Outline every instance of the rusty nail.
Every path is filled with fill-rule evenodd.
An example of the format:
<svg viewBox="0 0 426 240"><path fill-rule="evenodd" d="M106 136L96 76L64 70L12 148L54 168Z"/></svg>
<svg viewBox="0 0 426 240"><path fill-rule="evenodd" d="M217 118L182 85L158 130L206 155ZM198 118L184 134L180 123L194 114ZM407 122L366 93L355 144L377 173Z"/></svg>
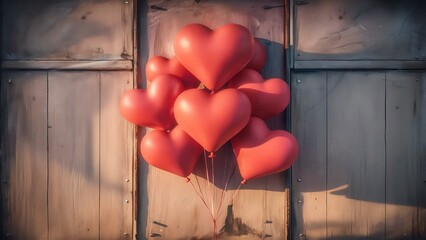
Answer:
<svg viewBox="0 0 426 240"><path fill-rule="evenodd" d="M268 234L264 234L263 237L267 238L268 237L272 237L272 235Z"/></svg>
<svg viewBox="0 0 426 240"><path fill-rule="evenodd" d="M130 182L130 180L128 179L126 179L126 182Z"/></svg>
<svg viewBox="0 0 426 240"><path fill-rule="evenodd" d="M302 181L299 177L297 180L297 182L301 182Z"/></svg>
<svg viewBox="0 0 426 240"><path fill-rule="evenodd" d="M126 203L129 203L129 200L125 200Z"/></svg>
<svg viewBox="0 0 426 240"><path fill-rule="evenodd" d="M273 222L271 220L267 220L263 223L267 224L271 224Z"/></svg>
<svg viewBox="0 0 426 240"><path fill-rule="evenodd" d="M125 236L130 235L126 232L124 232L124 234Z"/></svg>

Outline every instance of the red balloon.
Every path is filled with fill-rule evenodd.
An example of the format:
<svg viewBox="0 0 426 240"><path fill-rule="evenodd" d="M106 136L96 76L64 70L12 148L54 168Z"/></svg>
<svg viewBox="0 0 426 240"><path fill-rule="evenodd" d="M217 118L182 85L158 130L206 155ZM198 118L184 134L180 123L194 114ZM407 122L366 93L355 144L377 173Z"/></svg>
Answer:
<svg viewBox="0 0 426 240"><path fill-rule="evenodd" d="M209 28L200 24L190 24L180 30L177 34L174 40L174 47L176 55L182 65L184 66L202 82L208 89L215 90L219 89L235 75L245 67L252 57L254 40L250 32L243 26L236 24L227 24L220 27L213 31Z"/></svg>
<svg viewBox="0 0 426 240"><path fill-rule="evenodd" d="M194 139L209 152L214 152L245 127L250 117L250 102L246 95L235 89L227 89L220 91L215 94L209 94L200 89L191 89L182 93L176 100L174 108L176 120L181 127Z"/></svg>
<svg viewBox="0 0 426 240"><path fill-rule="evenodd" d="M182 80L183 84L186 89L193 88L197 88L200 83L198 79L189 72L184 66L180 64L176 57L172 58L170 60L164 57L160 56L155 56L150 58L146 65L146 77L149 82L156 77L160 75L166 74L170 74L176 76Z"/></svg>
<svg viewBox="0 0 426 240"><path fill-rule="evenodd" d="M257 71L261 71L264 66L266 62L266 49L260 41L256 39L254 39L253 54L253 55L250 61L247 65L246 68L248 68L253 69Z"/></svg>
<svg viewBox="0 0 426 240"><path fill-rule="evenodd" d="M182 177L186 177L191 173L203 151L202 147L177 125L172 131L168 132L157 130L150 131L145 135L141 143L141 153L144 159L151 165Z"/></svg>
<svg viewBox="0 0 426 240"><path fill-rule="evenodd" d="M168 130L173 128L176 124L173 111L174 102L177 97L184 89L180 79L172 75L162 75L155 78L147 90L137 89L130 90L122 96L120 106L121 113L125 119L132 123L142 126L163 130Z"/></svg>
<svg viewBox="0 0 426 240"><path fill-rule="evenodd" d="M252 108L252 115L265 119L269 118L278 114L284 110L288 106L290 99L290 89L288 85L284 80L276 78L269 79L265 81L261 75L257 71L249 69L244 69L238 74L228 83L228 87L236 88L246 94L250 100Z"/></svg>
<svg viewBox="0 0 426 240"><path fill-rule="evenodd" d="M270 131L264 121L259 118L252 117L246 127L237 135L231 141L237 161L241 175L245 180L276 173L286 170L296 161L299 150L297 140L290 133L283 130L278 130Z"/></svg>

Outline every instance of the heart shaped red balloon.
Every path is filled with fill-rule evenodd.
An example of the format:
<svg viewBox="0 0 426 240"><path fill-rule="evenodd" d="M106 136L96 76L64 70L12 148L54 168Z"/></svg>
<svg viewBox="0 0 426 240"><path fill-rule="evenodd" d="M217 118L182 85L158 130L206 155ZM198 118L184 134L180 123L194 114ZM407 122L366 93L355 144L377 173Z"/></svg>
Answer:
<svg viewBox="0 0 426 240"><path fill-rule="evenodd" d="M270 131L262 119L254 117L252 117L246 127L237 135L231 141L237 160L241 176L246 180L280 172L287 169L296 161L299 149L297 141L290 133L283 130L278 130Z"/></svg>
<svg viewBox="0 0 426 240"><path fill-rule="evenodd" d="M176 120L181 127L194 139L209 152L214 152L245 127L250 117L250 102L246 95L235 89L226 89L213 94L209 94L200 89L191 89L183 92L176 100L174 108Z"/></svg>
<svg viewBox="0 0 426 240"><path fill-rule="evenodd" d="M132 123L139 125L156 129L167 130L172 129L176 124L173 111L174 102L177 97L184 89L180 79L172 75L160 75L154 79L147 90L137 89L130 90L122 96L120 106L121 113L125 119Z"/></svg>
<svg viewBox="0 0 426 240"><path fill-rule="evenodd" d="M288 106L290 99L290 89L287 83L281 79L275 78L269 79L265 81L261 75L256 71L249 69L244 69L239 73L229 82L228 87L236 88L246 94L250 100L252 108L252 115L265 119L276 115L280 113Z"/></svg>
<svg viewBox="0 0 426 240"><path fill-rule="evenodd" d="M254 38L253 55L250 61L247 65L246 68L248 68L253 69L257 71L261 71L264 66L266 62L266 50L262 43L259 40L255 39Z"/></svg>
<svg viewBox="0 0 426 240"><path fill-rule="evenodd" d="M236 24L227 24L220 27L213 31L209 28L200 24L190 24L181 29L177 34L174 40L174 49L177 57L182 65L186 68L204 84L208 89L215 90L219 89L235 75L245 67L252 57L254 40L250 32L243 26Z"/></svg>
<svg viewBox="0 0 426 240"><path fill-rule="evenodd" d="M160 56L155 56L150 58L146 65L146 77L148 81L150 81L160 75L166 74L170 74L176 76L182 80L183 84L186 89L193 88L197 88L200 83L198 79L194 76L181 64L179 62L176 57L170 59L170 60L164 57Z"/></svg>
<svg viewBox="0 0 426 240"><path fill-rule="evenodd" d="M186 177L191 173L203 151L202 147L177 125L172 131L168 132L157 130L150 131L145 135L141 143L141 153L144 159L151 165L182 177Z"/></svg>

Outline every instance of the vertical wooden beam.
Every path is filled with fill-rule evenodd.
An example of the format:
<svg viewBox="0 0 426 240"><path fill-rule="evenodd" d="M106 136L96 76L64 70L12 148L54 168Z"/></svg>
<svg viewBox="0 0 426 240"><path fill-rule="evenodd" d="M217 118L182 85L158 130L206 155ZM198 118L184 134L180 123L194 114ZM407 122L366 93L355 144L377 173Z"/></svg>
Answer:
<svg viewBox="0 0 426 240"><path fill-rule="evenodd" d="M352 238L359 237L371 237L384 240L385 222L384 224L385 212L385 154L385 128L384 124L385 118L385 81L384 74L379 72L328 72L327 87L328 96L327 101L327 222L327 237L331 238L336 237Z"/></svg>
<svg viewBox="0 0 426 240"><path fill-rule="evenodd" d="M120 99L123 93L132 88L133 82L133 76L131 71L124 72L101 72L100 103L100 172L100 238L103 239L131 239L132 231L132 191L133 181L132 177L133 141L133 126L129 123L120 115L119 110Z"/></svg>
<svg viewBox="0 0 426 240"><path fill-rule="evenodd" d="M294 214L292 225L293 232L292 239L322 239L326 239L326 194L327 184L326 180L327 172L327 150L326 93L327 89L326 80L326 72L312 72L308 73L295 73L292 77L292 131L298 140L300 149L298 159L292 168L292 199Z"/></svg>
<svg viewBox="0 0 426 240"><path fill-rule="evenodd" d="M100 72L49 72L48 79L49 88L48 99L49 110L48 114L49 174L49 190L48 194L49 210L49 239L99 239L99 189L100 183L99 179L100 137L99 111L100 103Z"/></svg>
<svg viewBox="0 0 426 240"><path fill-rule="evenodd" d="M45 72L3 72L1 84L1 147L0 154L1 158L0 167L1 171L2 213L3 239L46 239L48 232L47 209L47 96L47 77Z"/></svg>
<svg viewBox="0 0 426 240"><path fill-rule="evenodd" d="M386 236L393 239L404 238L411 238L413 239L418 237L418 223L423 224L426 220L418 217L418 203L423 204L424 209L425 203L419 202L420 186L425 184L420 178L419 174L421 173L420 144L421 125L420 120L420 114L425 111L425 106L422 106L421 97L422 95L421 80L424 85L421 73L411 72L390 72L386 74L386 94L387 98L386 105L386 154L387 158L386 167Z"/></svg>

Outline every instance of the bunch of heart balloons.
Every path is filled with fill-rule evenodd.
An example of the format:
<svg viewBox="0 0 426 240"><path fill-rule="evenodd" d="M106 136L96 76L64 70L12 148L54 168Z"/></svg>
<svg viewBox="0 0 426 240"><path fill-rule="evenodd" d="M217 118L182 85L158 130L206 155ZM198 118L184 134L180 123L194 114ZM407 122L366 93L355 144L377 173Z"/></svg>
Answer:
<svg viewBox="0 0 426 240"><path fill-rule="evenodd" d="M176 55L170 59L160 56L151 57L146 65L146 78L150 83L147 89L136 89L128 91L121 99L120 108L122 114L129 122L153 129L143 137L140 147L143 158L151 165L182 177L187 177L193 170L204 150L210 152L210 156L227 142L231 141L241 175L246 180L284 171L296 160L298 153L298 143L291 134L283 130L269 130L264 120L279 114L286 108L290 100L290 88L284 80L276 78L264 80L260 73L266 61L266 49L245 27L235 24L226 24L214 30L200 24L191 24L182 28L176 35L173 44Z"/></svg>

